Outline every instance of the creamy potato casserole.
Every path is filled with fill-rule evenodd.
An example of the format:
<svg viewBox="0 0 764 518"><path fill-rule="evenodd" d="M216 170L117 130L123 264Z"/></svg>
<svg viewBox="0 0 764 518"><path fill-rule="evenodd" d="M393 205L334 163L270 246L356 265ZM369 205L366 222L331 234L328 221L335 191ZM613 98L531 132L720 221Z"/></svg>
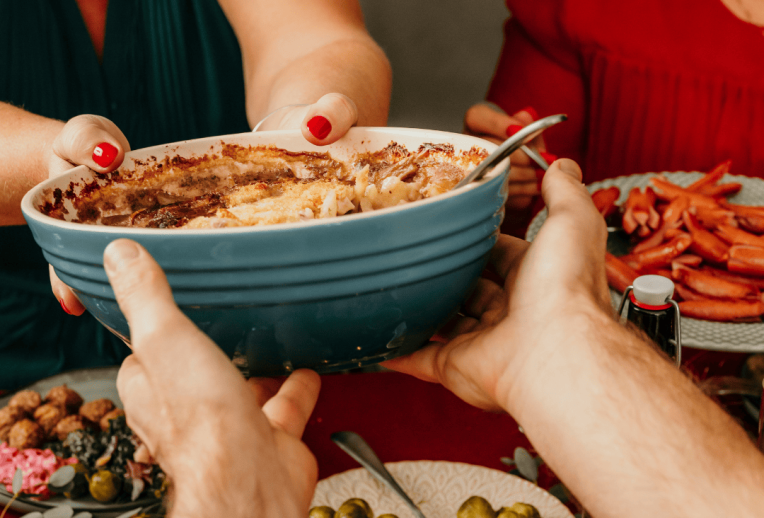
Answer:
<svg viewBox="0 0 764 518"><path fill-rule="evenodd" d="M359 153L344 161L337 160L327 152L293 152L270 146L244 146L225 144L219 153L190 158L176 157L137 162L134 170L120 169L100 180L84 185L70 184L67 190L55 189L45 193L45 200L39 208L43 213L63 220L68 212L65 200L69 200L77 212L74 222L117 226L200 229L277 224L327 218L390 207L442 194L450 190L488 154L485 150L477 147L458 153L449 144L425 144L412 152L392 141L386 148L375 152Z"/></svg>

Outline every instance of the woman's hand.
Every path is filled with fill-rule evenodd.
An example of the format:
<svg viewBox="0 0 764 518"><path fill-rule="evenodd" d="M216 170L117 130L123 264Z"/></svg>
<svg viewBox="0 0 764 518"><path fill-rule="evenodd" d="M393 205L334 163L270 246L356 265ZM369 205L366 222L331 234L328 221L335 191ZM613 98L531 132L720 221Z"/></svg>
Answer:
<svg viewBox="0 0 764 518"><path fill-rule="evenodd" d="M48 160L49 177L57 176L69 170L74 166L84 165L100 174L108 173L119 167L124 159L125 152L130 151L130 146L125 136L113 122L103 117L94 115L80 115L69 120L54 140ZM58 278L52 266L49 266L52 291L68 314L79 315L85 312L85 308L70 288Z"/></svg>
<svg viewBox="0 0 764 518"><path fill-rule="evenodd" d="M467 110L464 121L465 133L471 135L480 137L498 144L502 142L512 135L538 118L536 111L529 107L519 111L512 116L508 115L492 105L483 103L474 105ZM541 179L544 173L522 150L518 150L510 156L511 168L510 172L507 208L516 211L523 211L530 207L535 197L540 194ZM525 144L538 151L545 153L546 147L542 134ZM555 158L546 154L547 160L551 163Z"/></svg>
<svg viewBox="0 0 764 518"><path fill-rule="evenodd" d="M315 145L327 145L339 140L358 120L358 110L354 102L348 96L338 93L330 93L322 96L315 104L287 106L276 110L264 118L256 127L255 131L259 131L283 129L301 129L303 136L311 143Z"/></svg>
<svg viewBox="0 0 764 518"><path fill-rule="evenodd" d="M153 456L174 482L173 517L221 516L232 517L273 516L302 518L306 517L317 479L316 460L300 439L318 396L320 377L312 371L298 370L289 377L274 396L268 399L267 389L274 389L266 382L249 385L221 350L189 320L175 305L170 288L160 267L140 245L120 238L105 249L104 264L118 302L130 325L132 355L125 360L119 373L118 388L131 427L144 442Z"/></svg>
<svg viewBox="0 0 764 518"><path fill-rule="evenodd" d="M544 178L543 193L550 215L533 243L502 235L491 254L489 267L504 280L502 286L482 277L474 294L462 308L463 316L453 321L440 333L450 340L447 344L433 343L411 355L386 362L386 367L411 374L421 379L442 384L466 401L481 408L505 409L509 394L531 366L530 356L553 350L557 343L549 338L562 327L570 325L583 315L607 316L611 310L604 268L606 229L604 221L593 205L590 195L581 182L581 170L571 160L559 160L551 166Z"/></svg>

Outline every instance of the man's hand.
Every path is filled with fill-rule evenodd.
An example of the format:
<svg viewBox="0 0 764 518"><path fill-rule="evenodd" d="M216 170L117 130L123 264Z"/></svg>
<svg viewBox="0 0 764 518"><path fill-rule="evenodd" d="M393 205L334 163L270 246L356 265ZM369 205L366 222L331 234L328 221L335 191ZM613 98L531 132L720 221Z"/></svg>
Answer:
<svg viewBox="0 0 764 518"><path fill-rule="evenodd" d="M447 344L432 344L408 357L388 361L385 366L445 385L463 399L477 406L507 410L519 422L537 452L594 516L640 517L645 516L759 516L764 506L764 458L737 424L675 368L668 358L612 318L604 267L606 226L581 181L580 169L568 159L555 162L544 177L542 193L550 215L531 245L505 236L494 249L489 265L505 281L502 287L483 279L473 298L462 308L465 316L449 325L445 332L453 339Z"/></svg>
<svg viewBox="0 0 764 518"><path fill-rule="evenodd" d="M558 319L571 317L571 307L583 314L610 311L604 264L606 230L604 221L593 205L590 195L581 182L581 171L572 160L559 160L552 165L545 176L543 193L550 215L532 245L523 240L502 235L491 254L488 268L505 280L502 286L482 277L474 294L462 309L462 316L453 321L440 333L451 341L445 345L434 343L411 355L386 362L387 367L412 374L422 379L441 383L469 403L484 408L498 408L504 404L521 371L527 367L523 357L526 349L544 343L544 336Z"/></svg>
<svg viewBox="0 0 764 518"><path fill-rule="evenodd" d="M130 325L132 355L125 360L118 377L118 389L128 417L128 424L145 443L174 483L173 517L223 516L230 517L271 516L305 518L318 476L316 461L300 438L317 399L320 383L318 375L311 371L298 370L289 377L274 396L268 399L268 383L247 383L223 352L176 307L165 274L142 246L122 238L110 244L104 253L104 264L118 302Z"/></svg>

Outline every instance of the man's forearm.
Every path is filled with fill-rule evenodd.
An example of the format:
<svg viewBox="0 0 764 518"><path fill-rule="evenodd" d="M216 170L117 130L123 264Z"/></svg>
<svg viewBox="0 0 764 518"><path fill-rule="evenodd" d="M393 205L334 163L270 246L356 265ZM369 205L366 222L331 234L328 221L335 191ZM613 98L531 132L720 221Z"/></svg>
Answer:
<svg viewBox="0 0 764 518"><path fill-rule="evenodd" d="M52 142L63 126L63 122L36 115L6 103L0 102L0 225L8 225L25 224L20 208L21 199L28 190L48 176L48 164Z"/></svg>
<svg viewBox="0 0 764 518"><path fill-rule="evenodd" d="M759 516L764 506L764 459L741 428L724 412L653 348L602 312L593 311L562 324L564 319L550 325L542 344L537 343L507 397L505 408L518 419L536 449L574 493L589 506L593 516Z"/></svg>

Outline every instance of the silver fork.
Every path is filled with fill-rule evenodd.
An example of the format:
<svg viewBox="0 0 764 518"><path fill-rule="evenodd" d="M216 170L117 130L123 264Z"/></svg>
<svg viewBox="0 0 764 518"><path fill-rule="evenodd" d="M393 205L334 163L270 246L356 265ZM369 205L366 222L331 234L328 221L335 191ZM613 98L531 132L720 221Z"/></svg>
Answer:
<svg viewBox="0 0 764 518"><path fill-rule="evenodd" d="M417 518L426 518L418 507L405 492L386 468L369 445L364 440L361 436L354 432L348 431L344 431L331 434L331 440L336 443L339 447L369 471L372 476L395 492L407 505Z"/></svg>

